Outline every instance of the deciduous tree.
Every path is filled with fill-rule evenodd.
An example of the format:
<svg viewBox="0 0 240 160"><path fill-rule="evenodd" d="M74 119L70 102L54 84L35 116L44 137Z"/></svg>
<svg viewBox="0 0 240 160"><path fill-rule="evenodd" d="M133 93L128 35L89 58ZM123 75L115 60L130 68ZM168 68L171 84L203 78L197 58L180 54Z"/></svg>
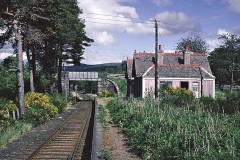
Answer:
<svg viewBox="0 0 240 160"><path fill-rule="evenodd" d="M189 47L190 51L197 53L201 53L203 54L207 53L208 49L208 46L205 40L198 35L193 35L195 36L184 38L180 38L182 39L178 41L176 45L177 45L176 49L179 50L183 50L185 45L187 44Z"/></svg>
<svg viewBox="0 0 240 160"><path fill-rule="evenodd" d="M230 91L232 91L232 89L233 85L238 84L239 86L240 82L240 36L230 33L222 35L218 38L223 41L223 43L220 47L213 49L215 50L210 53L209 61L213 72L216 77L217 82L220 86L228 84L230 85Z"/></svg>

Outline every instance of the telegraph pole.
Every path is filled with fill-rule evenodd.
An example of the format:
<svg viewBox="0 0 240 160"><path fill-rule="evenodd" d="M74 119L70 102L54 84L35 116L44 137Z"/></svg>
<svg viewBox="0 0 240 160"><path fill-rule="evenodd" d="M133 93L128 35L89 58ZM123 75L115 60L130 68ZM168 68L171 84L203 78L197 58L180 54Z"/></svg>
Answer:
<svg viewBox="0 0 240 160"><path fill-rule="evenodd" d="M157 70L158 66L158 27L157 20L155 20L155 98L159 97L158 96L158 74Z"/></svg>

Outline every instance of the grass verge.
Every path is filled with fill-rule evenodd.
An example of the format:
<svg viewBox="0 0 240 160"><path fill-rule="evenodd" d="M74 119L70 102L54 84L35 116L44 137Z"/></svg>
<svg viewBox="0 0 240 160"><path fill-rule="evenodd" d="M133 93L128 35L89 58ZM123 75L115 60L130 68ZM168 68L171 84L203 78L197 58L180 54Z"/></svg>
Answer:
<svg viewBox="0 0 240 160"><path fill-rule="evenodd" d="M100 158L104 160L112 160L111 154L108 150L104 149L101 151L101 155Z"/></svg>
<svg viewBox="0 0 240 160"><path fill-rule="evenodd" d="M8 128L5 132L0 133L0 148L4 147L4 146L10 142L11 142L15 139L19 138L21 135L25 133L31 129L32 129L33 125L31 123L27 123L22 121L16 121L16 123L12 126Z"/></svg>
<svg viewBox="0 0 240 160"><path fill-rule="evenodd" d="M102 135L103 149L101 150L101 154L100 158L106 160L110 160L112 159L112 155L108 147L109 143L109 138L107 134L106 133L109 128L109 123L107 117L109 111L108 110L106 107L108 103L112 98L99 98L97 99L98 103L98 118L101 125L102 131Z"/></svg>

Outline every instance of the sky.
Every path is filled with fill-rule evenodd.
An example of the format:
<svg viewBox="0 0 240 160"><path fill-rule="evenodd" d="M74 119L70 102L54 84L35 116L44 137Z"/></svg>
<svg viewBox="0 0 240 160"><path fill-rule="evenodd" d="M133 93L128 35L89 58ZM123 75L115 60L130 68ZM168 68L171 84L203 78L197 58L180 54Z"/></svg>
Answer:
<svg viewBox="0 0 240 160"><path fill-rule="evenodd" d="M92 64L111 63L120 62L128 57L131 58L135 50L138 52L155 52L155 35L154 20L157 20L159 33L158 36L158 41L166 52L175 50L176 44L181 38L185 38L196 34L200 35L209 45L209 52L222 43L218 39L219 35L229 32L240 35L240 0L78 0L78 4L83 13L78 17L85 21L85 30L88 37L94 39L94 43L85 49L83 63ZM0 50L0 59L12 52L8 45Z"/></svg>
<svg viewBox="0 0 240 160"><path fill-rule="evenodd" d="M218 39L220 34L231 32L240 35L240 0L78 0L79 5L83 12L79 17L85 20L87 35L95 41L90 47L86 48L84 55L85 60L83 62L92 64L103 63L120 62L128 57L132 57L135 50L138 52L154 52L155 50L154 20L158 20L158 28L159 32L158 41L163 47L164 51L172 51L176 49L176 44L181 38L185 38L194 34L200 35L209 45L209 52L211 51L221 43Z"/></svg>

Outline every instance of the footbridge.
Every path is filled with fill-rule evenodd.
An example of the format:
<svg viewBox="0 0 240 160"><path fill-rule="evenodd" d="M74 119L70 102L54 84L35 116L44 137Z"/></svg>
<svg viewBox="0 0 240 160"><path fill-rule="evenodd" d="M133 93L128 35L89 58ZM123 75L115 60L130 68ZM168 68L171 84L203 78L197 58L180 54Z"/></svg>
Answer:
<svg viewBox="0 0 240 160"><path fill-rule="evenodd" d="M107 73L105 72L97 72L91 71L93 72L74 71L63 71L62 74L62 88L64 93L68 95L69 93L70 88L69 87L70 81L96 81L98 85L97 87L98 89L98 93L102 92L104 90L113 91L117 94L119 94L119 90L117 85L114 82L107 78Z"/></svg>

